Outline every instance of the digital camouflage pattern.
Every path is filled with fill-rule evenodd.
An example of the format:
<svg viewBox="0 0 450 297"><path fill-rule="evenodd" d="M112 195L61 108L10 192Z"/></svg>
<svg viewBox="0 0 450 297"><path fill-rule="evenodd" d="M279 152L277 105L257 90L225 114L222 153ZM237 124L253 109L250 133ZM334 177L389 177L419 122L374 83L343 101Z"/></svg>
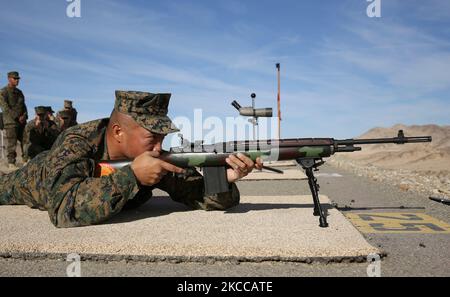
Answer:
<svg viewBox="0 0 450 297"><path fill-rule="evenodd" d="M63 119L66 120L70 120L71 118L71 112L67 110L62 110L58 111L57 115L58 117Z"/></svg>
<svg viewBox="0 0 450 297"><path fill-rule="evenodd" d="M72 109L73 107L73 102L70 100L64 100L64 109Z"/></svg>
<svg viewBox="0 0 450 297"><path fill-rule="evenodd" d="M56 140L60 132L59 128L55 122L50 120L44 120L48 123L45 127L43 123L42 125L36 126L36 120L32 120L27 123L25 130L23 139L24 153L24 161L27 161L33 158L40 153L47 150L51 149L52 145ZM43 110L37 110L36 113L39 114ZM44 112L45 115L45 109Z"/></svg>
<svg viewBox="0 0 450 297"><path fill-rule="evenodd" d="M73 102L70 100L64 100L64 109L71 109L73 108L73 104L72 106Z"/></svg>
<svg viewBox="0 0 450 297"><path fill-rule="evenodd" d="M50 114L53 115L54 113L54 111L51 106L44 106L45 110Z"/></svg>
<svg viewBox="0 0 450 297"><path fill-rule="evenodd" d="M19 73L16 71L12 71L7 74L8 78L12 77L13 78L20 79Z"/></svg>
<svg viewBox="0 0 450 297"><path fill-rule="evenodd" d="M44 106L36 106L35 109L35 114L38 115L46 115L46 114L48 110L48 108Z"/></svg>
<svg viewBox="0 0 450 297"><path fill-rule="evenodd" d="M14 164L16 159L16 145L18 140L22 145L24 129L26 122L22 124L19 121L19 117L24 116L25 120L28 118L24 95L20 89L7 86L0 90L0 107L3 112L3 120L7 144L7 153L8 163Z"/></svg>
<svg viewBox="0 0 450 297"><path fill-rule="evenodd" d="M25 155L25 154L23 146L23 138L25 127L25 125L17 125L13 126L9 125L4 127L6 144L7 158L8 164L15 164L16 162L17 152L16 153L17 146L17 142L19 142L21 150L22 155L22 159Z"/></svg>
<svg viewBox="0 0 450 297"><path fill-rule="evenodd" d="M109 160L105 135L109 119L102 119L75 126L64 131L57 139L51 150L43 152L30 161L27 165L12 173L0 176L0 205L26 204L31 207L47 211L52 223L58 227L71 227L82 226L100 223L112 217L124 208L139 206L151 198L152 189L158 188L167 192L173 200L180 202L194 209L215 210L222 210L238 204L240 195L235 184L230 184L230 191L209 196L204 196L204 186L203 177L195 170L184 176L180 176L167 174L159 183L152 187L146 187L139 185L132 171L130 166L126 166L109 175L96 177L96 162L100 160Z"/></svg>
<svg viewBox="0 0 450 297"><path fill-rule="evenodd" d="M55 121L60 131L64 131L66 129L74 126L77 125L77 122L73 120L73 112L68 110L62 109L64 110L60 110L57 114Z"/></svg>
<svg viewBox="0 0 450 297"><path fill-rule="evenodd" d="M139 124L153 133L162 134L167 134L179 131L179 129L175 126L167 115L169 102L170 100L171 94L163 93L155 94L146 92L128 91L116 91L116 95L115 110L130 115Z"/></svg>
<svg viewBox="0 0 450 297"><path fill-rule="evenodd" d="M67 126L67 127L71 127L77 125L77 111L74 107L73 109L73 102L70 100L64 100L64 111L66 111L69 115L70 113L70 120Z"/></svg>
<svg viewBox="0 0 450 297"><path fill-rule="evenodd" d="M3 111L3 120L5 126L15 126L20 125L18 121L20 116L24 115L28 118L27 108L25 103L25 99L23 94L21 90L17 88L13 88L6 86L0 90L0 106Z"/></svg>
<svg viewBox="0 0 450 297"><path fill-rule="evenodd" d="M76 109L74 108L73 108L69 110L65 110L68 111L70 115L70 119L69 126L70 127L77 125L78 125L77 118L77 114L78 114Z"/></svg>

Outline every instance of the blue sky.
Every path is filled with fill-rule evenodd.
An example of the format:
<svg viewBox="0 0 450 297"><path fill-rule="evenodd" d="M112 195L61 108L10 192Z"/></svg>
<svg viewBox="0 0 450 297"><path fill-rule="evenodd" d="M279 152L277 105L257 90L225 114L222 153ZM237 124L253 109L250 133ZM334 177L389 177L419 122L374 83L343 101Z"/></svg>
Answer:
<svg viewBox="0 0 450 297"><path fill-rule="evenodd" d="M276 108L277 85L275 63L280 62L282 71L282 137L354 137L373 127L398 124L450 124L450 0L415 1L381 0L381 18L370 18L365 14L369 3L363 0L321 1L255 1L214 0L208 1L145 1L81 0L81 18L66 17L66 0L1 0L0 21L0 69L6 85L6 71L19 70L22 77L20 88L24 91L30 113L35 105L51 105L59 111L65 98L74 99L81 122L108 116L114 104L114 90L135 90L173 93L169 112L172 117L193 117L193 108L203 108L203 117L216 116L223 118L237 115L230 103L236 98L242 105L251 105L250 93L257 93L257 106Z"/></svg>

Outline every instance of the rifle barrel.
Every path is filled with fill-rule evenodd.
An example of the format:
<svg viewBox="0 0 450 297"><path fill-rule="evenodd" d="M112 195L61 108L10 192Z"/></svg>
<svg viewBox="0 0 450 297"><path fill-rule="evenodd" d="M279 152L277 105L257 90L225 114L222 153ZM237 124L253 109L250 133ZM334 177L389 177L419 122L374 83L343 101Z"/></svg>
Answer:
<svg viewBox="0 0 450 297"><path fill-rule="evenodd" d="M414 143L431 142L433 137L429 136L419 136L417 137L400 137L388 138L366 139L355 139L335 140L336 144L341 145L353 145L370 144L393 143L399 144L408 143Z"/></svg>
<svg viewBox="0 0 450 297"><path fill-rule="evenodd" d="M214 147L223 149L221 151L235 151L239 149L246 149L251 148L262 149L272 147L283 147L314 146L322 146L331 145L335 147L345 145L377 144L388 143L400 144L409 143L415 143L432 142L432 136L425 136L405 137L402 129L398 133L397 137L387 138L359 139L350 139L336 140L332 138L302 138L280 139L272 139L252 141L247 140L243 141L234 141L211 145L204 145L203 147L207 150L212 151ZM190 149L194 149L195 145L193 143Z"/></svg>

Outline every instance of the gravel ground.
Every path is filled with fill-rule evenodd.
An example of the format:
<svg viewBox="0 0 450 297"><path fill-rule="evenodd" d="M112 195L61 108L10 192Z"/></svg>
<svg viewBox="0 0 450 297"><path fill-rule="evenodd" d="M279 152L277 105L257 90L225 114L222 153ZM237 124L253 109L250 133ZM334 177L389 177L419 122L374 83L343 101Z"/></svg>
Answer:
<svg viewBox="0 0 450 297"><path fill-rule="evenodd" d="M450 165L448 166L448 170L434 171L416 171L400 169L387 169L376 166L370 164L366 165L362 165L355 161L350 160L342 156L337 156L330 159L330 164L338 168L341 168L352 172L358 176L363 176L373 180L378 181L392 185L403 191L412 191L420 193L420 194L450 197Z"/></svg>

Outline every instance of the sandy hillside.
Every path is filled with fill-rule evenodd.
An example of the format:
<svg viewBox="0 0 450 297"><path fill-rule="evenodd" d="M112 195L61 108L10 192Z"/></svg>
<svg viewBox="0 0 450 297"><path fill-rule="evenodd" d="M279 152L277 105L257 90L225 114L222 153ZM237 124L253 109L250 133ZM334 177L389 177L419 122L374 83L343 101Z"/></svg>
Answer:
<svg viewBox="0 0 450 297"><path fill-rule="evenodd" d="M432 136L433 141L430 143L406 144L402 145L390 144L386 144L366 145L362 146L362 151L348 154L341 154L343 158L348 158L362 164L366 165L370 164L379 167L393 169L397 168L402 169L418 171L432 171L437 172L450 171L450 126L425 125L421 126L407 126L399 124L389 128L374 128L356 138L375 138L392 137L396 136L398 130L403 130L406 136Z"/></svg>
<svg viewBox="0 0 450 297"><path fill-rule="evenodd" d="M407 126L399 124L389 128L374 128L356 138L374 138L395 137L399 129L404 130L405 136L432 136L432 143L405 144L401 145L391 144L364 145L361 152L335 154L328 162L332 165L350 170L361 176L365 176L377 181L381 181L393 184L406 191L411 190L430 194L436 196L445 196L450 197L450 126L425 125L421 126Z"/></svg>

